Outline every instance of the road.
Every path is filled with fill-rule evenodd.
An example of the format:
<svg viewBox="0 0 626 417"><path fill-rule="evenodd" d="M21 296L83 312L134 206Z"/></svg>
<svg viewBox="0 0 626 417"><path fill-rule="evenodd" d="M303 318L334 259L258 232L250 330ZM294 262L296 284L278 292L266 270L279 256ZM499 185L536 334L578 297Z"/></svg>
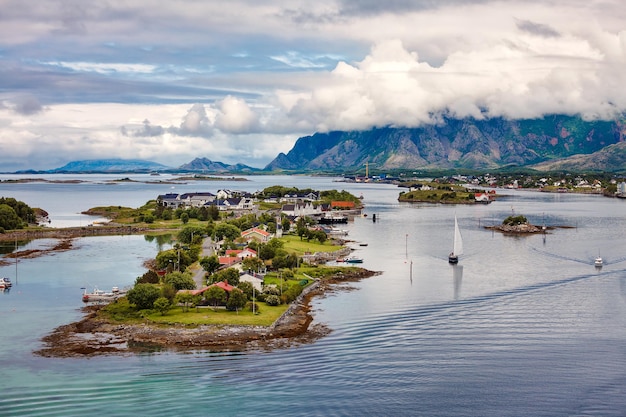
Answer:
<svg viewBox="0 0 626 417"><path fill-rule="evenodd" d="M213 245L211 237L206 237L208 238L203 239L201 252L199 257L200 259L204 257L213 255L214 251ZM202 288L205 284L204 280L205 272L203 268L199 264L197 269L193 271L193 278L196 284L196 288Z"/></svg>

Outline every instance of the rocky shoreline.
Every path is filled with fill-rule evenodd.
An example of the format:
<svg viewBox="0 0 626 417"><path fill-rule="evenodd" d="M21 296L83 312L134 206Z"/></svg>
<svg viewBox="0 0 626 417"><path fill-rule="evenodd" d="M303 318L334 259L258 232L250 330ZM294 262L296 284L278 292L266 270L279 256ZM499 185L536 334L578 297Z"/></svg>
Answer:
<svg viewBox="0 0 626 417"><path fill-rule="evenodd" d="M95 236L118 235L130 235L162 231L159 229L131 226L115 225L101 225L99 226L69 227L65 228L48 228L44 227L37 229L30 229L16 230L4 233L0 233L0 241L28 240L49 238L62 239Z"/></svg>
<svg viewBox="0 0 626 417"><path fill-rule="evenodd" d="M77 322L60 326L42 339L44 346L36 354L45 357L86 357L105 354L132 354L163 350L201 350L222 351L265 350L291 346L295 344L310 343L329 333L330 329L321 323L312 324L313 319L310 313L311 300L336 289L339 284L358 281L379 273L362 269L354 273L321 279L307 289L272 326L220 326L204 325L191 327L180 325L159 325L146 322L139 324L122 324L112 323L102 318L98 313L101 306L92 306L82 307L86 317Z"/></svg>

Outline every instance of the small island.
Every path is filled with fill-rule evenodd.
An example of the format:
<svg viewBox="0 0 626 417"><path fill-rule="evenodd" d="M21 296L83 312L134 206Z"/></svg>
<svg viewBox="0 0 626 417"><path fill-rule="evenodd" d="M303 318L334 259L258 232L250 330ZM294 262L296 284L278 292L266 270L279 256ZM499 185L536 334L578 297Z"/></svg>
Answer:
<svg viewBox="0 0 626 417"><path fill-rule="evenodd" d="M485 229L494 230L506 234L511 234L518 235L529 234L546 233L547 230L552 230L556 227L550 226L538 226L530 224L525 216L521 215L513 215L508 217L499 225L489 226L485 226Z"/></svg>
<svg viewBox="0 0 626 417"><path fill-rule="evenodd" d="M427 182L420 181L407 184L406 187L410 190L401 192L398 199L399 202L442 204L490 204L496 197L495 190L484 191L476 190L472 190L458 184L448 183L442 183L433 181Z"/></svg>

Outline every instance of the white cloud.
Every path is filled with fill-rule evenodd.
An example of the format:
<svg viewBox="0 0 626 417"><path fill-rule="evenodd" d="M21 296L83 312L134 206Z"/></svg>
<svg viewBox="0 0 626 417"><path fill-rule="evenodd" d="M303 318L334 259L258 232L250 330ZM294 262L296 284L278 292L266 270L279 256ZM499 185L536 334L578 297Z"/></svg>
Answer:
<svg viewBox="0 0 626 417"><path fill-rule="evenodd" d="M55 62L45 62L42 64L53 66L57 66L70 69L75 71L96 72L104 74L118 72L139 73L148 74L154 72L156 66L137 63L133 64L127 63L108 63L86 62L69 62L57 61Z"/></svg>
<svg viewBox="0 0 626 417"><path fill-rule="evenodd" d="M232 96L228 96L216 104L219 111L216 117L215 126L224 132L237 133L249 133L257 129L258 123L258 116L253 112L245 101Z"/></svg>
<svg viewBox="0 0 626 417"><path fill-rule="evenodd" d="M607 118L626 108L626 9L619 0L575 0L566 2L469 0L366 2L342 0L256 2L251 0L234 0L227 3L186 1L165 3L154 0L118 2L93 1L88 8L61 7L66 3L51 1L56 7L27 4L16 0L5 0L0 20L0 128L0 171L17 164L22 168L54 168L71 159L101 157L141 157L176 166L199 156L262 167L279 153L288 151L298 137L319 131L365 129L375 126L415 126L436 121L440 112L453 116L529 118L549 113L580 114L588 118Z"/></svg>

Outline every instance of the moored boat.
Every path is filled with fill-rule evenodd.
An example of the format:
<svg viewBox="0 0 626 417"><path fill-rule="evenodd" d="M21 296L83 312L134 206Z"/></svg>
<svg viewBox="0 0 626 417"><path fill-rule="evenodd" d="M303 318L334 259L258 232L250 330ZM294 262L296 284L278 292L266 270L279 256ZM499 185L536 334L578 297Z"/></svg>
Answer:
<svg viewBox="0 0 626 417"><path fill-rule="evenodd" d="M113 287L110 292L106 292L101 290L96 287L92 292L88 293L86 291L83 293L82 300L84 302L110 302L115 300L125 295L125 292L120 291L118 287Z"/></svg>
<svg viewBox="0 0 626 417"><path fill-rule="evenodd" d="M6 277L3 277L0 281L0 285L3 285L3 288L8 288L12 286L12 282L11 282L10 278Z"/></svg>
<svg viewBox="0 0 626 417"><path fill-rule="evenodd" d="M363 263L363 259L361 258L355 257L352 257L345 259L345 262L350 263Z"/></svg>

